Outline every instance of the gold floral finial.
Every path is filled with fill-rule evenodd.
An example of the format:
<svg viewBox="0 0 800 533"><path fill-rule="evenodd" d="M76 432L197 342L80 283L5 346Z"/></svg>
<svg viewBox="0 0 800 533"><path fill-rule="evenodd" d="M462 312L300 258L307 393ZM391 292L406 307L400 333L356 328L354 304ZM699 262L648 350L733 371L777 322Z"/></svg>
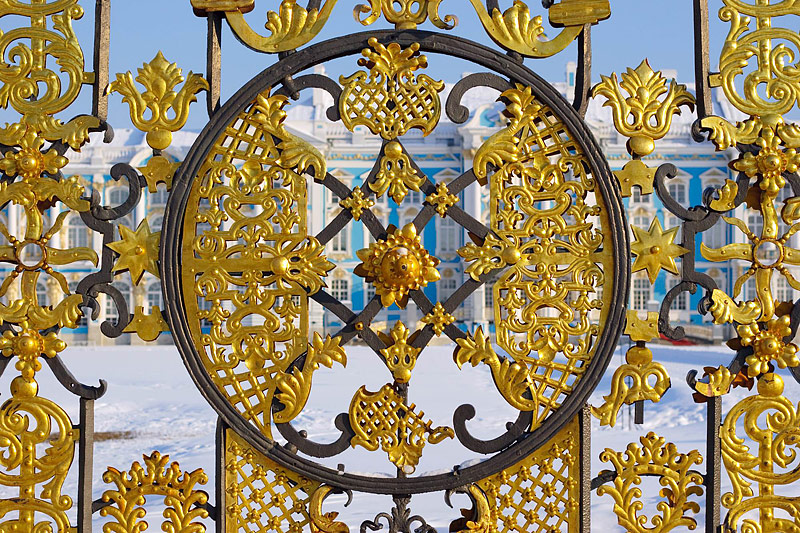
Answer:
<svg viewBox="0 0 800 533"><path fill-rule="evenodd" d="M438 280L440 276L436 268L439 263L438 259L430 255L422 245L421 240L414 225L410 223L401 229L391 228L388 237L377 241L365 249L359 250L357 254L362 263L357 266L353 273L365 278L367 282L373 283L384 306L388 307L396 303L401 309L406 307L410 291L416 290Z"/></svg>
<svg viewBox="0 0 800 533"><path fill-rule="evenodd" d="M788 314L772 319L765 323L763 329L755 322L738 326L737 330L742 346L749 346L753 348L753 354L747 356L746 361L748 365L748 377L754 377L770 371L770 362L774 360L780 368L795 367L800 365L800 359L797 354L798 348L794 343L787 342L783 339L791 335L790 318Z"/></svg>
<svg viewBox="0 0 800 533"><path fill-rule="evenodd" d="M131 120L135 127L147 133L146 142L155 150L164 150L172 143L172 132L180 130L187 123L190 104L197 100L197 93L204 90L209 90L209 85L203 76L190 72L182 88L176 94L175 89L184 79L181 69L174 63L169 63L160 51L153 60L139 68L135 80L145 87L145 92L139 92L134 83L134 79L132 73L117 74L116 79L109 86L109 93L118 92L123 95L123 101L129 105ZM149 111L150 117L144 118ZM170 111L175 116L169 117Z"/></svg>
<svg viewBox="0 0 800 533"><path fill-rule="evenodd" d="M355 186L350 196L340 201L340 206L345 209L349 209L353 217L357 221L359 221L364 210L369 209L375 205L374 199L366 198L361 188L357 186Z"/></svg>
<svg viewBox="0 0 800 533"><path fill-rule="evenodd" d="M652 153L655 147L654 141L663 138L670 129L673 115L680 114L682 106L686 106L693 110L695 100L685 86L672 80L668 86L660 71L653 71L646 59L635 69L628 68L619 81L615 72L611 77L601 76L602 81L592 89L592 97L603 96L607 99L604 105L612 108L614 124L617 131L629 138L628 151L635 157L643 157ZM623 91L629 96L624 96Z"/></svg>
<svg viewBox="0 0 800 533"><path fill-rule="evenodd" d="M56 333L52 332L44 336L34 329L24 329L18 332L6 330L0 338L0 350L5 357L18 356L16 368L20 371L23 379L27 382L33 382L35 374L42 366L39 357L43 356L51 358L55 356L66 348L66 343L57 337Z"/></svg>
<svg viewBox="0 0 800 533"><path fill-rule="evenodd" d="M459 199L456 195L450 193L448 186L444 183L437 184L435 193L428 195L425 201L434 206L441 217L445 217L448 209L458 203Z"/></svg>

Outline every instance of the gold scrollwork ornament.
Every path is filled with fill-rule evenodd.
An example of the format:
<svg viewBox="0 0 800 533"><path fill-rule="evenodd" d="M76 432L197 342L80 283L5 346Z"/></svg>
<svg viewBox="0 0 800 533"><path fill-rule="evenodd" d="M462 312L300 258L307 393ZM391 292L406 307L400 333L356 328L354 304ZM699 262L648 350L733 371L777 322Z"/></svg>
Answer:
<svg viewBox="0 0 800 533"><path fill-rule="evenodd" d="M722 494L721 504L730 510L724 520L727 531L797 531L800 527L800 498L775 494L782 487L794 487L800 477L800 469L797 465L797 447L800 440L800 413L790 400L783 396L784 384L780 375L769 372L759 378L757 386L758 394L747 397L736 404L727 414L720 430L722 459L731 483L731 491ZM757 453L751 453L750 443L757 445ZM742 427L745 436L738 435ZM757 487L757 493L753 486L754 482Z"/></svg>

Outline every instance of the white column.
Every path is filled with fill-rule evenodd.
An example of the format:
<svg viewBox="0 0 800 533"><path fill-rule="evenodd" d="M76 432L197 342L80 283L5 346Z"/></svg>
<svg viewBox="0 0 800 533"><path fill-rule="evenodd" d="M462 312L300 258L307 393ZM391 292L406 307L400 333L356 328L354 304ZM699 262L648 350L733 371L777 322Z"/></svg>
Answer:
<svg viewBox="0 0 800 533"><path fill-rule="evenodd" d="M481 326L485 332L488 332L488 327L489 321L486 310L485 288L483 286L472 294L472 314L471 318L475 327ZM481 199L482 187L476 183L465 189L465 207L468 213L473 216L476 220L481 221L483 207ZM471 168L473 163L472 159L473 155L472 150L465 150L463 154L464 164L464 168Z"/></svg>

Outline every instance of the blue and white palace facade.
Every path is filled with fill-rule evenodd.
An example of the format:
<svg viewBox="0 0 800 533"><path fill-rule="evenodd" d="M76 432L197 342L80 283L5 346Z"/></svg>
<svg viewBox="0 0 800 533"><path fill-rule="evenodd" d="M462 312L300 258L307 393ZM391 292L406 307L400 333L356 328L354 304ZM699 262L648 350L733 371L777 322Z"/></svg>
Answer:
<svg viewBox="0 0 800 533"><path fill-rule="evenodd" d="M424 138L416 129L402 139L418 166L434 183L448 182L472 167L472 159L479 146L502 125L496 93L488 89L473 89L462 100L472 113L465 124L454 124L444 117L433 133ZM289 130L314 145L327 159L329 171L351 188L362 183L367 177L380 149L380 140L366 131L349 132L341 123L331 123L324 114L332 103L328 94L303 92L304 98L287 105ZM726 179L734 177L728 165L734 153L715 152L712 143L695 143L691 136L692 115L687 112L676 118L668 136L656 144L656 150L646 161L651 166L672 162L679 170L678 176L669 182L670 194L683 204L701 198L703 189L721 186ZM78 175L103 195L104 205L119 205L127 197L127 187L110 177L110 167L119 162L142 168L152 154L139 131L116 129L113 141L104 145L99 138L79 153L67 153L70 161L64 175ZM360 262L355 252L369 245L371 237L359 222L350 221L343 232L327 244L327 254L337 266L329 275L327 291L358 312L374 296L368 283L352 272ZM440 259L440 280L424 288L431 301L443 301L465 281L465 264L456 251L469 239L463 229L448 218L437 217L422 232L424 245ZM613 170L618 170L629 160L624 139L614 131L610 110L593 101L585 119L601 146ZM693 295L684 293L673 303L672 322L684 324L690 336L709 340L722 338L723 331L696 310L702 290ZM678 281L678 277L662 270L654 287L643 272L633 274L629 304L632 309L657 311L667 290ZM628 224L647 228L655 215L665 228L679 226L679 221L668 213L655 195L641 196L636 188L632 197L626 200ZM128 273L121 273L114 283L128 300L130 309L163 305L160 283L149 273L134 287ZM488 288L474 293L455 313L461 327L472 329L479 325L492 329L492 292ZM310 187L309 230L314 235L340 212L339 198L316 183ZM384 224L401 227L414 219L424 198L413 190L399 207L384 195L372 210ZM134 229L146 218L153 232L161 228L167 196L162 184L157 193L144 192L144 201L120 223ZM59 248L89 246L101 251L101 235L89 231L78 217L68 218L52 244ZM734 283L748 266L742 262L712 263L704 261L697 249L697 270L709 275L730 294ZM72 333L69 343L101 344L116 342L100 335L99 324L116 313L112 303L102 301L98 320L84 318L80 328ZM488 225L488 188L472 184L460 194L460 207ZM386 332L397 319L412 327L423 316L411 301L405 309L383 309L372 325ZM744 242L745 237L729 224L719 224L697 240L715 248L730 242ZM312 302L311 323L312 329L334 333L341 325L336 317ZM183 160L198 133L178 132L167 154L176 161ZM61 269L72 286L96 268L91 264L73 263ZM0 216L12 234L18 234L24 217L17 207L7 207ZM791 291L783 276L774 276L776 299L791 299ZM564 96L571 99L574 65L569 64L564 82L556 85ZM736 120L732 110L716 105L714 113ZM42 294L59 289L40 280L37 290ZM758 233L760 220L757 212L747 223ZM119 343L137 343L128 333L115 341ZM751 297L755 287L748 283L743 290ZM7 272L12 267L0 263L0 270ZM160 341L171 342L169 334L164 334ZM13 289L7 297L15 297Z"/></svg>

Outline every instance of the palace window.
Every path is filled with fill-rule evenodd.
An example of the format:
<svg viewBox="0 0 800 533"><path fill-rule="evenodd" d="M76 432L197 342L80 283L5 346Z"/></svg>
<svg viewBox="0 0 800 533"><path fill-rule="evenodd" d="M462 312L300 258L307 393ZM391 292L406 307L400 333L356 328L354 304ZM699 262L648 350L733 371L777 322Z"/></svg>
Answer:
<svg viewBox="0 0 800 533"><path fill-rule="evenodd" d="M672 302L670 309L673 310L680 310L684 311L689 309L689 292L680 292ZM672 276L670 276L667 281L667 289L668 291L680 283L680 278Z"/></svg>
<svg viewBox="0 0 800 533"><path fill-rule="evenodd" d="M350 301L350 281L344 278L332 280L331 285L331 295L335 298L341 302L346 302Z"/></svg>
<svg viewBox="0 0 800 533"><path fill-rule="evenodd" d="M460 246L460 233L459 229L460 227L450 216L443 218L438 217L438 229L436 237L438 242L438 248L440 253L455 253Z"/></svg>
<svg viewBox="0 0 800 533"><path fill-rule="evenodd" d="M341 230L331 239L330 244L330 248L331 252L338 253L347 253L349 250L349 228L346 226Z"/></svg>
<svg viewBox="0 0 800 533"><path fill-rule="evenodd" d="M154 282L147 286L147 304L151 313L154 307L154 306L158 306L160 310L164 310L163 302L163 298L160 283Z"/></svg>
<svg viewBox="0 0 800 533"><path fill-rule="evenodd" d="M439 296L438 298L440 302L444 302L458 289L457 280L453 277L445 278L439 281Z"/></svg>
<svg viewBox="0 0 800 533"><path fill-rule="evenodd" d="M632 308L638 310L643 310L647 309L647 302L651 299L652 287L648 278L637 278L633 280L632 303Z"/></svg>
<svg viewBox="0 0 800 533"><path fill-rule="evenodd" d="M68 245L70 248L83 247L89 247L89 230L78 216L73 216L69 219L68 226Z"/></svg>
<svg viewBox="0 0 800 533"><path fill-rule="evenodd" d="M105 297L105 318L112 321L117 319L118 315L118 309L111 296L106 294ZM131 312L130 303L130 285L124 281L118 282L114 281L113 286L118 290L119 290L128 306L128 311Z"/></svg>
<svg viewBox="0 0 800 533"><path fill-rule="evenodd" d="M674 181L668 184L668 190L670 195L674 200L680 204L685 205L687 201L687 188L685 184L681 182L674 182Z"/></svg>
<svg viewBox="0 0 800 533"><path fill-rule="evenodd" d="M160 188L157 192L149 194L150 205L155 206L161 206L166 205L169 193L165 188Z"/></svg>

